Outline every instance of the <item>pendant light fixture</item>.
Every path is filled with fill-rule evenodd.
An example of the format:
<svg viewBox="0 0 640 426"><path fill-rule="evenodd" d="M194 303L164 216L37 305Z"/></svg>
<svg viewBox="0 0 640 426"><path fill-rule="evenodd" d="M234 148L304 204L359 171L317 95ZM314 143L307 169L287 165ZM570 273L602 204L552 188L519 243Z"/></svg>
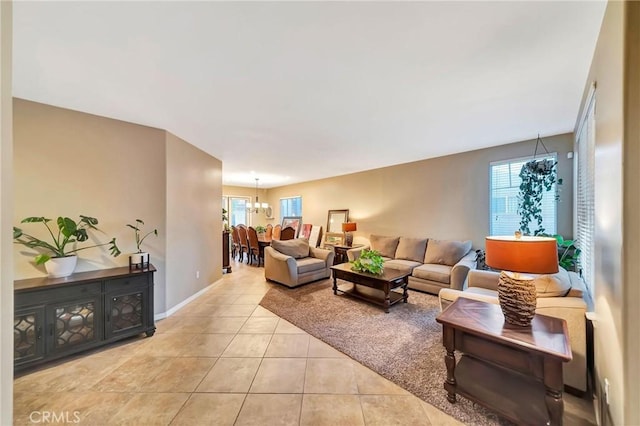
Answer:
<svg viewBox="0 0 640 426"><path fill-rule="evenodd" d="M260 203L259 201L258 192L259 178L255 178L256 183L255 198L255 202L252 204L251 202L247 203L247 211L250 213L254 213L265 212L265 210L269 207L268 203Z"/></svg>

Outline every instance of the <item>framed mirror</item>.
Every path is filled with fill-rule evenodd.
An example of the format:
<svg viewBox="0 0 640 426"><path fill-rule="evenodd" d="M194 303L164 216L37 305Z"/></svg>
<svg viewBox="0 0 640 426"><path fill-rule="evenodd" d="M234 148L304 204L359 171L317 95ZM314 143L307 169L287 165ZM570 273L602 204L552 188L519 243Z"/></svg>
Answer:
<svg viewBox="0 0 640 426"><path fill-rule="evenodd" d="M341 210L329 210L328 213L327 226L325 236L325 244L342 245L342 239L344 235L342 231L342 223L348 222L349 209L345 209Z"/></svg>

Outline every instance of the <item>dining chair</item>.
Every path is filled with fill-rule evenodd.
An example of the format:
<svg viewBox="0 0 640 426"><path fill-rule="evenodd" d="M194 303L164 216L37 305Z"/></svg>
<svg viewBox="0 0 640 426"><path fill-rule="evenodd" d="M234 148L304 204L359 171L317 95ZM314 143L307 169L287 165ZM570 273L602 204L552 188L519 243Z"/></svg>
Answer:
<svg viewBox="0 0 640 426"><path fill-rule="evenodd" d="M295 237L295 230L292 226L287 226L281 230L280 239L281 240L287 240L294 239Z"/></svg>
<svg viewBox="0 0 640 426"><path fill-rule="evenodd" d="M253 227L249 226L247 229L248 247L248 252L250 263L253 263L254 258L260 267L260 251L259 247L257 231Z"/></svg>
<svg viewBox="0 0 640 426"><path fill-rule="evenodd" d="M282 229L280 224L276 224L273 228L272 239L279 240L281 236L281 229Z"/></svg>
<svg viewBox="0 0 640 426"><path fill-rule="evenodd" d="M273 228L274 227L270 224L268 224L266 225L265 238L272 238Z"/></svg>
<svg viewBox="0 0 640 426"><path fill-rule="evenodd" d="M244 253L247 253L247 263L249 263L249 251L247 234L247 230L245 226L243 225L238 225L238 230L240 241L240 261L242 262L244 257Z"/></svg>
<svg viewBox="0 0 640 426"><path fill-rule="evenodd" d="M232 256L235 260L236 256L240 254L240 239L238 231L238 228L234 226L231 227L232 245Z"/></svg>

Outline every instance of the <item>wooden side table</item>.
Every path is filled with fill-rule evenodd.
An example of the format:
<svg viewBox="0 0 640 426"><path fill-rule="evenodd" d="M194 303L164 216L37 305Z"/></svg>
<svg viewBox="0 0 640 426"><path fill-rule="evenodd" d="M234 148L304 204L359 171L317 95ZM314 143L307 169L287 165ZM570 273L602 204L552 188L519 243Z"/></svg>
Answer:
<svg viewBox="0 0 640 426"><path fill-rule="evenodd" d="M447 376L444 384L449 402L456 403L456 393L482 405L519 424L539 424L562 425L563 409L563 362L571 361L572 357L565 320L536 314L530 327L513 326L504 322L504 317L499 306L460 297L435 319L443 325L443 343L446 349L445 363L447 368ZM463 353L458 362L455 357L456 350Z"/></svg>
<svg viewBox="0 0 640 426"><path fill-rule="evenodd" d="M335 255L334 260L334 265L348 262L347 250L362 247L365 245L361 244L353 244L352 246L338 245L333 245Z"/></svg>

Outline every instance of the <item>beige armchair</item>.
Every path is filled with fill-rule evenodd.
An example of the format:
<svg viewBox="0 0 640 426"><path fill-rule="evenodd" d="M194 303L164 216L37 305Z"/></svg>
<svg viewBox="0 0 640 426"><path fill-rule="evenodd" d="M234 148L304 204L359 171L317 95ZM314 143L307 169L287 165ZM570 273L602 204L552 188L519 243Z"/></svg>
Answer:
<svg viewBox="0 0 640 426"><path fill-rule="evenodd" d="M283 241L273 240L270 247L265 247L264 254L265 279L276 282L290 287L294 287L314 281L330 277L334 258L334 251L311 247L306 239L295 239Z"/></svg>
<svg viewBox="0 0 640 426"><path fill-rule="evenodd" d="M561 269L560 273L544 277L543 287L537 283L538 293L536 313L566 320L573 359L569 363L565 364L563 370L564 384L581 392L587 391L587 362L586 321L585 314L589 305L589 297L583 282L577 274ZM441 310L445 309L459 297L464 297L491 303L498 304L497 290L499 274L491 271L471 269L468 273L467 280L463 290L458 290L447 288L440 290L439 295ZM558 285L553 281L564 282Z"/></svg>

